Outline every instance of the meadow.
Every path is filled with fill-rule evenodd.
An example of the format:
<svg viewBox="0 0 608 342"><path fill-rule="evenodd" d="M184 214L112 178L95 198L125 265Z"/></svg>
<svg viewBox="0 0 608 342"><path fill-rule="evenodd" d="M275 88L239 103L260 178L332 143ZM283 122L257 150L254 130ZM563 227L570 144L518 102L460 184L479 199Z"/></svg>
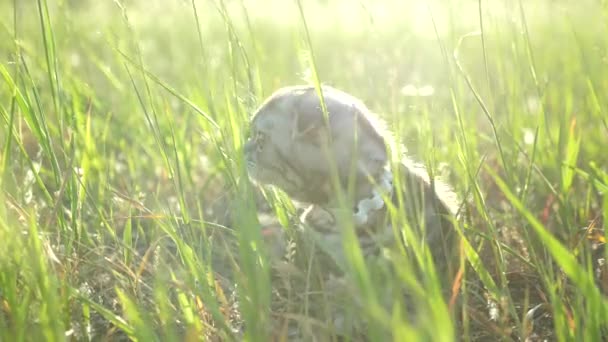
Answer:
<svg viewBox="0 0 608 342"><path fill-rule="evenodd" d="M353 258L347 272L363 295L350 303L357 319L368 321L370 340L381 340L388 332L394 341L509 340L597 341L608 336L608 269L605 263L604 217L608 216L608 24L608 2L600 0L564 1L432 0L427 1L133 0L1 0L0 13L0 341L199 340L287 341L295 339L294 330L305 340L337 338L332 330L322 328L331 310L323 306L333 294L319 282L322 267L313 267L316 256L293 226L297 213L290 199L274 188L258 189L249 182L243 165L242 148L248 134L248 121L258 105L278 86L327 83L361 98L384 121L410 155L447 181L464 201L467 215L458 230L462 233L460 271L449 285L453 300L444 300L432 264L400 259L396 277L390 285L373 277L374 272ZM378 305L388 286L407 287L417 311L416 315ZM423 279L408 277L414 268L423 270ZM357 246L345 237L344 249L357 251Z"/></svg>

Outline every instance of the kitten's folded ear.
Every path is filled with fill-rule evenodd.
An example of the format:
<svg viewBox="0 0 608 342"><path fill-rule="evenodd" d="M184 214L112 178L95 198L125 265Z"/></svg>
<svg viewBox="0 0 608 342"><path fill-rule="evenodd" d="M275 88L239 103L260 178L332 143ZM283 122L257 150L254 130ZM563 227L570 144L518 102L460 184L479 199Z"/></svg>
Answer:
<svg viewBox="0 0 608 342"><path fill-rule="evenodd" d="M294 124L292 136L298 138L305 139L318 146L323 142L328 141L331 134L336 134L335 130L342 126L345 128L353 125L352 120L357 118L358 111L355 105L338 97L329 90L325 90L324 98L327 111L327 119L322 108L321 101L317 94L313 90L300 96L299 101L294 104Z"/></svg>
<svg viewBox="0 0 608 342"><path fill-rule="evenodd" d="M296 140L305 141L317 146L319 146L322 142L326 138L330 131L327 126L320 104L317 106L296 106L293 117L292 138Z"/></svg>

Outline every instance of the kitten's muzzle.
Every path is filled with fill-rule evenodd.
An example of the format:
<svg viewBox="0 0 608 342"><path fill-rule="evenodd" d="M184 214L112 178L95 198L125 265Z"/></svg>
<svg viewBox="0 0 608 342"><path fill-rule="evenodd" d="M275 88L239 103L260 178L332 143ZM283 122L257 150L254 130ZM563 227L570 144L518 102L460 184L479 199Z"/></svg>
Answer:
<svg viewBox="0 0 608 342"><path fill-rule="evenodd" d="M244 153L246 157L250 154L255 151L256 147L255 141L252 139L248 139L243 148Z"/></svg>

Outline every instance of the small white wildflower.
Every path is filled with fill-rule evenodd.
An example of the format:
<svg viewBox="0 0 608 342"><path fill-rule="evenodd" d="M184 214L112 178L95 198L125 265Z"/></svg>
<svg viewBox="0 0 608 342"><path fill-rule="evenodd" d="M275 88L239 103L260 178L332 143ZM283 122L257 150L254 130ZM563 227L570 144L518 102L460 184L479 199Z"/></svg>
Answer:
<svg viewBox="0 0 608 342"><path fill-rule="evenodd" d="M76 68L80 66L81 64L81 57L79 53L75 52L72 52L70 56L70 62L71 66Z"/></svg>
<svg viewBox="0 0 608 342"><path fill-rule="evenodd" d="M432 96L435 92L435 91L434 87L430 85L426 85L419 87L416 86L412 84L408 84L401 89L401 94L405 96L416 97L425 97Z"/></svg>
<svg viewBox="0 0 608 342"><path fill-rule="evenodd" d="M126 171L127 167L124 162L118 161L117 161L114 166L115 171L120 174Z"/></svg>
<svg viewBox="0 0 608 342"><path fill-rule="evenodd" d="M80 167L74 167L73 172L74 170L75 175L77 175L79 177L83 177L84 175L84 169Z"/></svg>
<svg viewBox="0 0 608 342"><path fill-rule="evenodd" d="M536 96L529 96L526 100L525 106L526 106L530 114L534 114L538 113L539 109L540 109L541 103L540 99Z"/></svg>
<svg viewBox="0 0 608 342"><path fill-rule="evenodd" d="M532 145L533 144L535 139L535 135L533 130L529 128L524 128L523 131L524 136L523 137L524 144L528 145Z"/></svg>
<svg viewBox="0 0 608 342"><path fill-rule="evenodd" d="M494 301L489 301L488 304L489 308L489 312L490 320L494 321L498 321L500 317L500 312L498 306L498 304Z"/></svg>
<svg viewBox="0 0 608 342"><path fill-rule="evenodd" d="M28 185L25 192L23 196L24 202L26 205L30 205L32 203L33 199L33 193L31 185Z"/></svg>

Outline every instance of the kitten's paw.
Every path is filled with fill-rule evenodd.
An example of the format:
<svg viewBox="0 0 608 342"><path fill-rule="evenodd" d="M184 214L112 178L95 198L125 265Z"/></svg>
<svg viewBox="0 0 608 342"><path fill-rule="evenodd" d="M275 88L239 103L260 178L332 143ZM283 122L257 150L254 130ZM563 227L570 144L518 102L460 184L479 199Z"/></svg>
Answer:
<svg viewBox="0 0 608 342"><path fill-rule="evenodd" d="M321 207L312 205L307 208L301 216L301 221L306 225L310 226L314 229L318 231L335 232L336 223L335 219L332 213Z"/></svg>

